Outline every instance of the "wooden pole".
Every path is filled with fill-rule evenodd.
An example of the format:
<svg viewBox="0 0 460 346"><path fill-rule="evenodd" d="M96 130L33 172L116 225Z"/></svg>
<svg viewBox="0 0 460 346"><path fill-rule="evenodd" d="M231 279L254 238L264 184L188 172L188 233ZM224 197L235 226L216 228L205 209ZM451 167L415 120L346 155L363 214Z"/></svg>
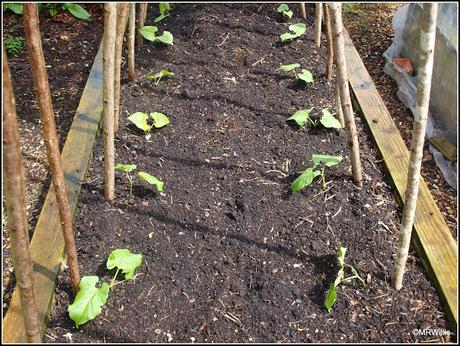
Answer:
<svg viewBox="0 0 460 346"><path fill-rule="evenodd" d="M104 191L106 200L111 201L114 199L115 182L115 168L114 129L114 68L115 34L117 16L116 7L116 3L104 3L104 25L103 48L103 112L102 116L103 120L104 146Z"/></svg>
<svg viewBox="0 0 460 346"><path fill-rule="evenodd" d="M360 157L359 146L354 118L349 90L348 75L345 60L344 43L342 30L343 30L342 22L341 7L341 3L330 3L329 7L331 18L333 37L334 56L335 58L337 71L336 75L340 97L340 101L342 108L348 139L348 145L350 149L353 178L356 185L362 186L362 173Z"/></svg>
<svg viewBox="0 0 460 346"><path fill-rule="evenodd" d="M25 192L24 177L15 105L10 72L7 61L7 54L3 46L3 60L2 64L3 76L3 86L2 90L3 108L2 120L3 124L3 170L5 198L7 217L7 225L11 246L16 278L16 287L19 293L27 338L28 343L41 343L39 321L35 298L32 271L32 263L29 248L29 236L26 213Z"/></svg>
<svg viewBox="0 0 460 346"><path fill-rule="evenodd" d="M144 25L147 13L147 9L148 3L141 3L139 4L138 23L138 27L139 29L143 27L144 27ZM143 37L138 31L137 36L137 45L139 46L143 44Z"/></svg>
<svg viewBox="0 0 460 346"><path fill-rule="evenodd" d="M302 2L300 3L299 4L299 8L301 17L304 19L306 19L306 9L305 4L306 3Z"/></svg>
<svg viewBox="0 0 460 346"><path fill-rule="evenodd" d="M121 84L120 86L121 68L121 64L123 41L126 26L126 22L129 4L127 3L119 3L118 6L116 31L115 52L115 65L114 88L115 98L114 105L115 103L114 114L114 125L115 127L114 132L118 131L119 125L120 94Z"/></svg>
<svg viewBox="0 0 460 346"><path fill-rule="evenodd" d="M27 43L31 68L35 90L37 95L39 110L47 152L57 204L59 210L65 244L65 248L70 275L71 286L74 294L78 293L80 277L78 265L78 261L73 232L72 220L61 159L52 104L51 94L49 88L48 79L41 41L39 24L38 7L37 3L24 3L23 14L25 35Z"/></svg>
<svg viewBox="0 0 460 346"><path fill-rule="evenodd" d="M397 290L402 289L402 282L408 255L412 231L419 188L420 174L429 105L430 94L431 90L431 82L433 66L434 50L436 35L437 3L424 3L420 19L420 25L421 29L420 38L420 53L418 63L419 67L417 85L416 108L414 120L411 149L403 214L402 218L401 229L399 235L399 244L392 276L392 281L393 287Z"/></svg>
<svg viewBox="0 0 460 346"><path fill-rule="evenodd" d="M332 31L331 24L328 7L326 3L323 4L324 20L326 28L327 47L327 51L326 74L326 78L330 81L332 80L333 68L333 48Z"/></svg>
<svg viewBox="0 0 460 346"><path fill-rule="evenodd" d="M129 77L132 81L136 79L135 60L135 20L136 16L135 3L131 3L129 11L129 22L128 45L128 71Z"/></svg>
<svg viewBox="0 0 460 346"><path fill-rule="evenodd" d="M322 12L322 3L316 3L315 6L315 11L316 15L315 20L315 44L319 49L321 42L321 32Z"/></svg>

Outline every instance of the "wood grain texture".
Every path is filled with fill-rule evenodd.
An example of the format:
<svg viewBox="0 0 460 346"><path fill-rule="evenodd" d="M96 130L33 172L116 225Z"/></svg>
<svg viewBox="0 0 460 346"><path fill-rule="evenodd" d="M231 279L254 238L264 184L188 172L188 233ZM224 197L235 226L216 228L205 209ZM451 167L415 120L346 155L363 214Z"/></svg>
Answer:
<svg viewBox="0 0 460 346"><path fill-rule="evenodd" d="M347 67L349 71L349 81L354 94L361 108L362 114L368 125L385 163L387 169L396 188L397 197L399 202L404 201L404 196L407 183L407 176L409 161L409 151L402 138L388 111L347 32L344 29L345 52ZM416 247L446 304L446 314L452 326L456 329L458 316L457 303L458 299L457 290L457 272L458 264L457 260L458 252L457 245L441 213L423 179L421 179L414 223L415 232L413 233Z"/></svg>
<svg viewBox="0 0 460 346"><path fill-rule="evenodd" d="M93 147L102 113L102 51L101 44L92 68L61 155L72 216L74 219L79 194L84 177L91 161ZM64 243L54 189L51 185L46 198L30 244L30 249L33 266L33 275L35 286L35 295L39 316L41 337L44 334L54 300L55 280L63 259L64 251ZM3 320L3 343L23 343L27 342L21 310L21 305L18 293L15 289L12 297L9 308Z"/></svg>

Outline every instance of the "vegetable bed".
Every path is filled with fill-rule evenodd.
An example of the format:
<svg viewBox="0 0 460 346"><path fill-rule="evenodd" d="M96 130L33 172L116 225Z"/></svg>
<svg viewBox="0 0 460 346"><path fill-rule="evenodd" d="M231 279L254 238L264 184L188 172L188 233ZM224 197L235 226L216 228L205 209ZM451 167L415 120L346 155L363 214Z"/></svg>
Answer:
<svg viewBox="0 0 460 346"><path fill-rule="evenodd" d="M120 128L116 135L116 164L133 164L164 182L163 191L136 179L130 196L130 182L123 172L117 171L115 200L111 205L104 200L102 135L95 146L93 163L81 192L75 226L77 246L82 275L96 275L108 282L115 273L106 269L106 258L115 248L125 248L144 257L133 279L116 285L100 315L77 330L68 315L70 286L66 275L59 274L55 304L44 342L266 342L412 342L430 339L412 334L414 328L448 328L437 293L428 280L418 259L410 255L403 291L397 292L390 287L390 277L397 240L400 212L366 129L356 118L365 180L362 190L353 185L345 131L308 123L301 127L287 119L299 110L314 107L309 116L319 120L323 108L334 109L334 84L325 79L325 43L318 49L313 46L313 17L307 17L307 33L288 43L280 43L280 35L288 31L289 25L301 22L297 13L289 20L277 12L277 4L192 4L172 6L170 17L156 24L160 33L166 30L174 34L174 46L168 46L146 41L136 52L137 81L131 82L125 77L122 93ZM316 177L311 185L294 194L290 184L308 167L314 154L342 156L341 163L326 168L324 190L321 177ZM358 279L337 287L337 301L330 311L324 306L326 292L338 274L337 250L340 244L347 248L345 262L353 266L366 283L364 288ZM135 127L127 118L137 112L159 112L169 116L170 123L147 134ZM289 74L280 70L280 66L295 63L312 72L314 83L302 84ZM145 77L163 69L174 72L157 83ZM152 25L158 9L151 7L146 25Z"/></svg>

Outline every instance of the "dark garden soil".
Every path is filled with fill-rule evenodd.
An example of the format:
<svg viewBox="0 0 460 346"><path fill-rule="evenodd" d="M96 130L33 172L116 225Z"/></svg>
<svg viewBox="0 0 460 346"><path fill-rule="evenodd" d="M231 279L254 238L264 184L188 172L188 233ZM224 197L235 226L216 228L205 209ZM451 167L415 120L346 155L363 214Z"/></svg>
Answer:
<svg viewBox="0 0 460 346"><path fill-rule="evenodd" d="M40 12L40 25L42 40L54 111L61 150L65 141L90 70L98 49L102 34L102 11L100 5L94 4L84 4L91 16L87 21L78 20L69 14L59 10L55 17L51 17L45 9ZM18 122L20 133L24 170L26 181L26 199L29 229L31 237L51 182L45 147L43 140L37 101L33 87L31 71L28 58L27 48L25 44L23 50L16 56L8 54L8 61L11 72L15 97ZM8 234L6 227L2 227L3 251L3 305L5 314L15 282ZM23 18L8 11L3 14L3 38L12 37L24 37ZM6 225L6 215L2 212L2 226Z"/></svg>
<svg viewBox="0 0 460 346"><path fill-rule="evenodd" d="M394 198L382 165L365 127L357 120L365 182L362 190L353 184L345 132L308 127L300 129L287 123L286 118L300 108L314 107L313 116L318 116L322 108L334 106L334 87L324 77L325 41L319 50L314 48L312 38L313 10L309 11L307 34L289 44L279 44L279 35L299 19L297 9L293 19L286 22L276 14L277 4L195 4L175 6L169 18L158 25L160 31L169 30L174 34L174 46L159 46L147 42L136 51L138 79L132 83L124 76L121 128L116 135L116 163L132 163L166 183L163 194L136 181L133 201L128 200L129 182L123 175L117 173L115 202L108 204L103 197L103 165L102 136L96 144L93 163L81 193L76 220L76 238L82 275L98 275L108 282L111 273L104 269L108 254L115 248L126 248L143 255L143 263L134 280L121 283L115 287L101 315L77 330L68 316L69 290L67 271L59 274L54 308L44 342L382 342L446 341L450 338L420 337L411 333L414 328L448 328L436 291L426 277L420 261L411 251L403 290L397 293L389 286L401 211ZM343 163L326 171L327 185L324 192L319 181L297 194L291 194L289 185L309 164L313 153L343 155ZM346 261L355 267L368 284L363 288L356 282L339 287L337 303L330 313L323 306L325 292L337 273L336 252L339 243L348 248ZM126 116L138 111L165 113L172 122L162 129L153 131L149 139L131 126ZM298 62L314 74L315 87L302 87L278 70L279 64ZM161 81L157 87L143 75L169 68L176 76ZM153 6L149 12L149 24L157 13Z"/></svg>

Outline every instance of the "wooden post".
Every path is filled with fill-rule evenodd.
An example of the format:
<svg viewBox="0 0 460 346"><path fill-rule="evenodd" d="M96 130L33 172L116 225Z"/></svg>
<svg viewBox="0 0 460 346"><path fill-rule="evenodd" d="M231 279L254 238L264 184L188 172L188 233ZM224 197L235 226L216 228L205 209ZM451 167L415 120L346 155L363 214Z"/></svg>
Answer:
<svg viewBox="0 0 460 346"><path fill-rule="evenodd" d="M3 169L5 200L7 216L7 225L11 246L16 278L16 287L19 293L27 338L28 343L41 343L38 312L35 299L31 256L29 250L29 236L26 213L25 192L24 177L15 105L10 72L7 61L7 54L3 46L3 60L2 64L3 78L3 86L2 90L3 108L2 120L3 124Z"/></svg>
<svg viewBox="0 0 460 346"><path fill-rule="evenodd" d="M104 3L104 25L103 48L103 112L102 116L104 139L104 191L106 200L111 201L114 199L115 182L115 168L114 131L114 68L115 34L117 16L116 7L116 3Z"/></svg>
<svg viewBox="0 0 460 346"><path fill-rule="evenodd" d="M114 98L115 98L114 102L115 106L114 111L114 125L115 127L114 132L118 131L119 125L120 94L121 84L120 86L121 66L121 62L123 42L124 34L126 26L126 22L129 4L127 3L121 3L116 7L118 7L116 32L115 51L115 61L114 92L115 93Z"/></svg>
<svg viewBox="0 0 460 346"><path fill-rule="evenodd" d="M305 4L306 3L302 2L300 3L299 4L299 8L301 17L304 19L306 19L306 9Z"/></svg>
<svg viewBox="0 0 460 346"><path fill-rule="evenodd" d="M333 64L333 50L332 31L331 24L328 7L326 3L323 4L324 20L326 28L327 48L327 52L326 73L326 77L329 81L332 80Z"/></svg>
<svg viewBox="0 0 460 346"><path fill-rule="evenodd" d="M392 276L392 285L397 290L402 289L402 281L407 260L411 237L419 188L420 172L423 154L423 149L429 105L433 64L434 49L436 33L437 3L424 3L420 20L421 33L420 34L420 53L418 63L419 67L417 84L416 111L414 119L410 158L405 196L405 200L399 239L399 244Z"/></svg>
<svg viewBox="0 0 460 346"><path fill-rule="evenodd" d="M144 25L147 13L147 9L148 3L141 3L139 4L138 23L138 27L139 29L143 27L144 27ZM143 44L143 37L138 31L137 36L137 45L139 46Z"/></svg>
<svg viewBox="0 0 460 346"><path fill-rule="evenodd" d="M135 80L136 76L135 63L135 20L136 16L135 3L130 3L129 16L129 22L128 45L128 72L130 80Z"/></svg>
<svg viewBox="0 0 460 346"><path fill-rule="evenodd" d="M321 42L321 32L322 12L322 3L316 3L315 6L316 17L315 18L315 44L319 49Z"/></svg>
<svg viewBox="0 0 460 346"><path fill-rule="evenodd" d="M77 255L74 238L72 220L66 187L65 179L61 161L57 134L48 79L41 41L39 24L38 7L37 3L24 3L23 14L25 35L27 43L34 85L38 100L39 110L50 169L61 221L70 276L72 290L75 295L78 291L80 278Z"/></svg>
<svg viewBox="0 0 460 346"><path fill-rule="evenodd" d="M348 75L345 61L344 44L342 29L341 3L330 3L329 7L331 18L333 37L334 57L335 57L337 72L336 70L337 77L336 75L340 97L340 101L342 108L348 139L348 145L350 149L353 178L356 185L362 186L362 173L360 157L359 146L354 118L349 90Z"/></svg>

